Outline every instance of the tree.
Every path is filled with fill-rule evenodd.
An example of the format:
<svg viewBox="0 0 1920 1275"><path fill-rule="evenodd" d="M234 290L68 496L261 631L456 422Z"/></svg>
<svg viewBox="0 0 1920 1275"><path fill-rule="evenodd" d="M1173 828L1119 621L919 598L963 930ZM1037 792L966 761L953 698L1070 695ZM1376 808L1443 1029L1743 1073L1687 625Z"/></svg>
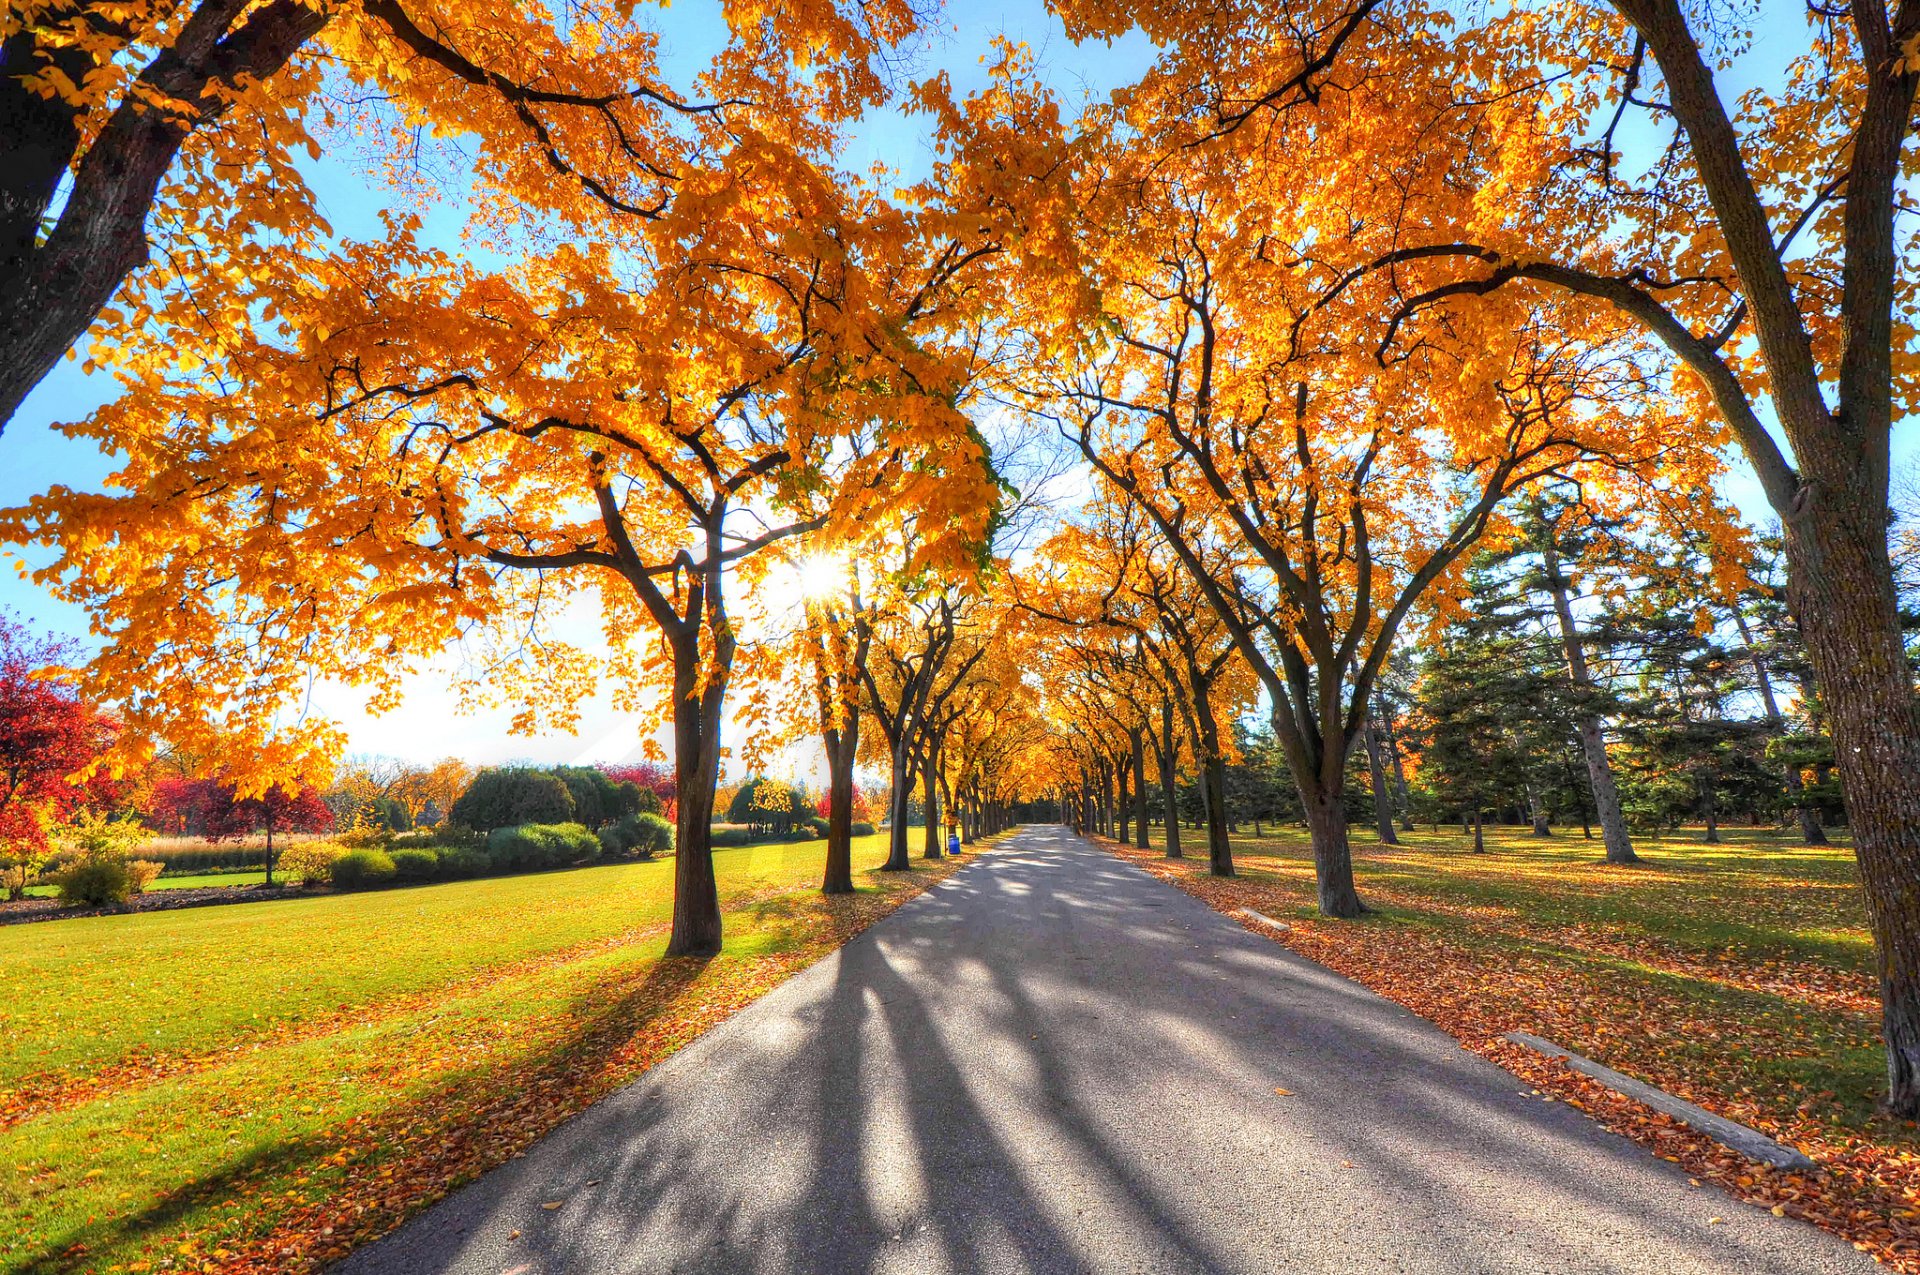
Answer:
<svg viewBox="0 0 1920 1275"><path fill-rule="evenodd" d="M433 0L372 0L336 5L303 2L19 0L0 19L0 429L30 391L98 318L97 355L109 359L147 320L191 301L209 316L237 313L289 283L278 262L318 251L330 231L291 156L302 149L314 156L347 131L337 113L347 109L355 126L390 129L397 146L419 146L422 132L461 133L480 189L510 193L559 181L613 196L622 159L649 155L684 114L717 108L677 96L662 79L655 31L605 8L561 19L543 6L475 8ZM916 24L912 6L890 0L878 4L785 6L735 19L741 46L715 67L721 101L767 93L771 68L799 56L816 75L815 109L852 110L882 91L869 62ZM328 75L345 78L319 117L311 119ZM389 116L341 106L350 97L392 104ZM150 237L164 249L151 265Z"/></svg>
<svg viewBox="0 0 1920 1275"><path fill-rule="evenodd" d="M334 816L312 784L276 785L260 793L247 796L235 783L206 779L205 817L207 838L215 842L263 833L265 837L266 884L272 885L277 856L274 840L277 833L330 831L334 826Z"/></svg>
<svg viewBox="0 0 1920 1275"><path fill-rule="evenodd" d="M116 799L119 787L105 772L90 770L113 741L113 723L84 700L73 682L61 676L59 667L75 654L72 644L38 637L10 616L0 613L0 881L12 899L23 897L27 882L52 851L47 826L67 820L83 807L109 805Z"/></svg>
<svg viewBox="0 0 1920 1275"><path fill-rule="evenodd" d="M549 824L568 822L577 818L574 797L567 783L551 772L525 767L483 769L447 811L449 822L482 832L528 823Z"/></svg>
<svg viewBox="0 0 1920 1275"><path fill-rule="evenodd" d="M1322 912L1350 917L1364 910L1353 884L1345 799L1349 754L1364 730L1373 684L1408 614L1430 594L1456 591L1466 554L1499 522L1506 498L1544 478L1589 472L1617 494L1637 475L1711 474L1718 464L1708 448L1672 448L1664 403L1645 374L1645 339L1588 302L1511 301L1497 318L1436 333L1388 366L1357 357L1348 332L1377 310L1378 295L1351 281L1337 288L1350 256L1391 231L1361 217L1311 148L1142 150L1134 131L1138 111L1115 111L1092 119L1070 201L1087 308L1034 334L1026 402L1054 419L1105 482L1143 511L1227 628L1238 652L1259 678L1311 830ZM1349 136L1329 121L1329 145Z"/></svg>
<svg viewBox="0 0 1920 1275"><path fill-rule="evenodd" d="M1418 215L1393 218L1396 241L1357 266L1393 276L1399 303L1388 308L1382 353L1409 349L1486 301L1511 290L1552 291L1600 301L1642 326L1686 372L1678 386L1737 440L1782 524L1790 605L1806 638L1848 803L1881 975L1890 1111L1920 1116L1920 701L1909 669L1887 538L1891 428L1913 411L1912 245L1896 229L1920 72L1907 52L1920 32L1920 6L1874 0L1809 12L1797 57L1773 64L1777 50L1720 40L1715 24L1673 0L1616 0L1492 14L1452 35L1428 24L1371 24L1365 2L1311 49L1247 40L1246 48L1284 48L1277 65L1217 55L1238 42L1210 39L1206 61L1187 60L1187 77L1219 86L1213 101L1251 103L1238 116L1275 120L1335 73L1344 84L1370 80L1351 60L1386 54L1457 86L1445 140L1408 120L1390 135L1414 147L1505 155L1488 180L1448 188L1438 165L1418 185L1383 180L1377 195ZM1627 162L1616 143L1627 116L1643 112L1659 162ZM1408 168L1375 152L1373 167L1402 175ZM1730 98L1722 80L1756 85Z"/></svg>

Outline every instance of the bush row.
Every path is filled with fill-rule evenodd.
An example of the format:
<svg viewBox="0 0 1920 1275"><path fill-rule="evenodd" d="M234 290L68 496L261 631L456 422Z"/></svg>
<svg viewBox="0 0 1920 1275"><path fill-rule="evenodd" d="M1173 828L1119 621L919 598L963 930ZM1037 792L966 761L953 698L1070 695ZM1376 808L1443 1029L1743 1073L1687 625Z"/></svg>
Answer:
<svg viewBox="0 0 1920 1275"><path fill-rule="evenodd" d="M627 815L597 835L580 823L526 824L493 830L482 844L454 845L397 843L387 848L368 846L346 848L327 843L307 843L290 850L281 863L289 880L305 883L327 882L340 889L358 889L394 882L426 882L559 868L600 859L636 855L643 857L672 848L672 828L656 814Z"/></svg>

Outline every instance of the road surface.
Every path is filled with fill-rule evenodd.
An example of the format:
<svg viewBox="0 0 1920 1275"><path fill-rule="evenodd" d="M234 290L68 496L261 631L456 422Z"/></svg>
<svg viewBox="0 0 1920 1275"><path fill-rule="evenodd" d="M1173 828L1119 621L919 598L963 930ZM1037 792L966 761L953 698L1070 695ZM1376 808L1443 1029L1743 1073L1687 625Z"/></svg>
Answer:
<svg viewBox="0 0 1920 1275"><path fill-rule="evenodd" d="M1240 927L1172 887L1054 827L1025 830L496 1171L341 1264L356 1275L695 1272L1154 1272L1866 1272L1880 1269L1842 1242L1704 1187L1560 1103L1550 1103L1410 1013Z"/></svg>

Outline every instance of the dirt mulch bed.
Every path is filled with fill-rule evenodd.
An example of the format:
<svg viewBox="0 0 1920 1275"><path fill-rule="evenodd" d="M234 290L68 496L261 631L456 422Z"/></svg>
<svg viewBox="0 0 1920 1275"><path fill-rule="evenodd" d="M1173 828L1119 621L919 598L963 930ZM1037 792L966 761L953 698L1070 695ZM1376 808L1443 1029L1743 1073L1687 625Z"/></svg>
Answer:
<svg viewBox="0 0 1920 1275"><path fill-rule="evenodd" d="M72 908L64 906L54 899L32 898L16 901L0 901L0 925L6 925L84 917L173 910L196 907L269 901L294 897L310 897L321 891L308 887L256 884L153 890L133 897L123 906L104 908Z"/></svg>

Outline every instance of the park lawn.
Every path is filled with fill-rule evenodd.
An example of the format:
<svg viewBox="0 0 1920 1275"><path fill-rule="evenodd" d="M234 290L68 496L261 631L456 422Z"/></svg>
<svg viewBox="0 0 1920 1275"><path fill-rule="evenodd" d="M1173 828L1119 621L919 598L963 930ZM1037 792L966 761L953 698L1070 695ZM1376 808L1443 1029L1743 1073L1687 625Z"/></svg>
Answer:
<svg viewBox="0 0 1920 1275"><path fill-rule="evenodd" d="M1607 866L1599 842L1563 830L1541 839L1526 829L1489 829L1486 854L1473 854L1469 836L1451 828L1405 833L1396 848L1357 828L1353 835L1357 888L1374 913L1358 921L1329 921L1315 912L1312 861L1303 829L1234 837L1237 879L1207 876L1202 834L1182 837L1190 858L1169 862L1156 850L1122 852L1225 912L1249 907L1288 925L1281 934L1250 920L1243 923L1413 1009L1551 1094L1764 1206L1781 1208L1836 1231L1904 1269L1920 1270L1920 1141L1912 1124L1878 1116L1872 1102L1884 1082L1872 950L1850 846L1809 847L1769 831L1723 831L1723 844L1703 845L1698 832L1635 839L1643 866ZM1821 1165L1814 1175L1769 1172L1499 1036L1512 1030L1530 1031L1800 1147Z"/></svg>
<svg viewBox="0 0 1920 1275"><path fill-rule="evenodd" d="M33 994L7 998L0 1012L0 1269L285 1271L317 1267L487 1169L818 957L951 869L944 863L901 874L858 871L856 895L828 900L817 893L823 841L719 849L714 855L725 913L726 949L712 961L663 958L671 906L672 860L226 907L84 919L0 929L0 978ZM881 837L855 840L857 865L885 857Z"/></svg>
<svg viewBox="0 0 1920 1275"><path fill-rule="evenodd" d="M200 874L157 878L148 888L154 890L264 884L266 877L264 869L248 871ZM27 887L26 894L30 897L54 897L59 893L56 885L36 885Z"/></svg>

